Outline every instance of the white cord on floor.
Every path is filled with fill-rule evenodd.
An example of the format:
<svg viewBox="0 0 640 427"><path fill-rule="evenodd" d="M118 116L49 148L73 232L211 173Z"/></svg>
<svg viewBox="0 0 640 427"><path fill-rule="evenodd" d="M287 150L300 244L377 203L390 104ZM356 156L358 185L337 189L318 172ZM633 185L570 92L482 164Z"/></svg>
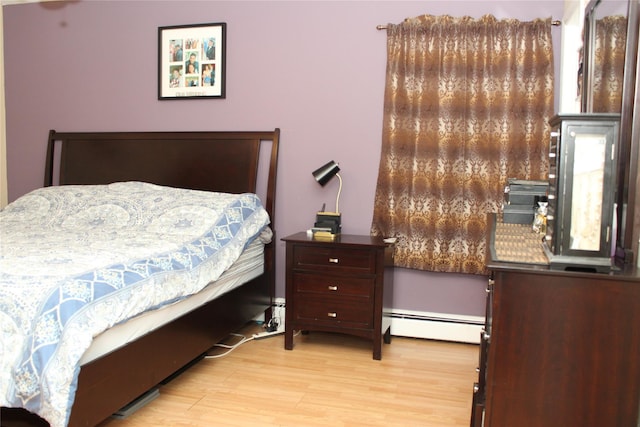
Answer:
<svg viewBox="0 0 640 427"><path fill-rule="evenodd" d="M253 337L246 338L244 335L232 333L232 336L240 337L241 339L239 342L233 345L221 344L219 343L214 345L214 347L219 347L228 349L229 350L221 354L211 355L207 355L203 358L208 359L220 358L226 356L241 345L254 339Z"/></svg>

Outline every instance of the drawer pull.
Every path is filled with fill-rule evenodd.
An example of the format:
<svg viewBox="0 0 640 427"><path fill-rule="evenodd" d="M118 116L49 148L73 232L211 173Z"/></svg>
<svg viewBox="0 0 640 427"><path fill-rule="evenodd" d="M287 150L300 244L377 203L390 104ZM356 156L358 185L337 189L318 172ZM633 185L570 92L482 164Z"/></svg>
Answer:
<svg viewBox="0 0 640 427"><path fill-rule="evenodd" d="M327 313L327 316L332 318L336 318L337 317L337 313L335 312L331 312Z"/></svg>
<svg viewBox="0 0 640 427"><path fill-rule="evenodd" d="M332 291L336 291L338 290L338 286L333 285L329 285L328 288L328 290Z"/></svg>
<svg viewBox="0 0 640 427"><path fill-rule="evenodd" d="M332 263L337 264L339 261L339 259L337 258L329 258L329 263Z"/></svg>

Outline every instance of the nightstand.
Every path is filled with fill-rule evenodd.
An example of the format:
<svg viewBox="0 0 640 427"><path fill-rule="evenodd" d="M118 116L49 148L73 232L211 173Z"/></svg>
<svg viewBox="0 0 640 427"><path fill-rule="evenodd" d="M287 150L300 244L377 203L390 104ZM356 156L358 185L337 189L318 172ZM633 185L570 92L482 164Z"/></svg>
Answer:
<svg viewBox="0 0 640 427"><path fill-rule="evenodd" d="M302 232L281 239L286 242L286 286L285 349L292 350L294 330L336 332L358 336L373 340L373 359L381 360L382 339L387 344L391 341L390 329L393 288L393 245L385 243L382 237L342 234L331 240L317 240Z"/></svg>

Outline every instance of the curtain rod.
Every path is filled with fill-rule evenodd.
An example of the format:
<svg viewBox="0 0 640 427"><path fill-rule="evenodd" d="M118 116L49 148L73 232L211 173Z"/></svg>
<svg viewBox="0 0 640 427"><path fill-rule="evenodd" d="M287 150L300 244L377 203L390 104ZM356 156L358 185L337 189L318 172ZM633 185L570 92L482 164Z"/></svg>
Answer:
<svg viewBox="0 0 640 427"><path fill-rule="evenodd" d="M552 26L558 26L562 25L562 22L559 20L555 20L551 21L551 23ZM382 25L377 25L376 28L378 30L385 30L387 29L387 25L385 24L380 24Z"/></svg>

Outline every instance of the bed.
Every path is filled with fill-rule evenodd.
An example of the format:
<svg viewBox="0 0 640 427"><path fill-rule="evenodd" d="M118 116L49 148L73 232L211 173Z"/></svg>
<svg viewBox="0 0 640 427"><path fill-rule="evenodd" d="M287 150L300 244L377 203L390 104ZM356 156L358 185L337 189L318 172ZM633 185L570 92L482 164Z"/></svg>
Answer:
<svg viewBox="0 0 640 427"><path fill-rule="evenodd" d="M160 271L158 280L165 295L152 297L143 312L120 313L108 322L94 314L84 316L107 325L90 339L81 355L58 357L62 350L55 350L56 362L48 351L28 360L43 359L57 375L67 371L75 372L76 381L70 391L70 409L53 399L54 415L31 404L49 399L51 391L33 393L39 398L17 405L15 399L1 409L1 425L46 425L93 426L201 358L215 344L261 314L270 319L275 287L274 233L275 193L280 129L262 132L49 132L44 187L9 205L5 210L23 210L23 219L35 214L26 208L30 198L56 211L61 199L73 199L78 212L60 219L66 228L82 223L110 221L109 216L90 214L103 208L97 198L106 196L117 215L126 204L140 217L166 202L169 212L181 212L177 217L163 213L162 220L152 219L143 227L165 235L188 236L186 249L170 238L129 237L128 230L115 239L121 245L115 259L107 259L108 273L91 271L91 277L115 277L113 266L127 265L127 277L140 271L140 257L133 266L120 261L121 252L131 251L136 257L148 250L154 262L144 261L144 271ZM176 259L181 260L179 265L194 264L197 268L188 271L188 279L173 277ZM136 295L148 296L146 278L136 292L131 290L127 300L135 300ZM110 318L109 303L96 311ZM158 240L167 240L171 248L154 247ZM31 332L31 347L41 347L33 344L42 333ZM213 192L222 194L211 207L209 198ZM47 379L49 387L57 389L55 379ZM218 255L211 247L222 248L226 255ZM205 206L196 208L195 200L204 200ZM152 209L142 209L146 197ZM174 280L179 281L175 291L169 291ZM60 317L77 319L82 315L65 315ZM50 263L66 258L57 254ZM84 255L80 249L81 257L92 257L89 249ZM3 367L2 378L5 382L8 374ZM184 224L185 207L190 217ZM34 412L44 414L47 420L37 417ZM233 243L225 246L221 236ZM39 215L51 215L45 208ZM214 224L203 225L213 217ZM163 225L173 224L170 232ZM182 230L187 225L192 235ZM41 240L37 246L48 248ZM240 223L239 216L249 220ZM247 240L238 240L242 234Z"/></svg>

